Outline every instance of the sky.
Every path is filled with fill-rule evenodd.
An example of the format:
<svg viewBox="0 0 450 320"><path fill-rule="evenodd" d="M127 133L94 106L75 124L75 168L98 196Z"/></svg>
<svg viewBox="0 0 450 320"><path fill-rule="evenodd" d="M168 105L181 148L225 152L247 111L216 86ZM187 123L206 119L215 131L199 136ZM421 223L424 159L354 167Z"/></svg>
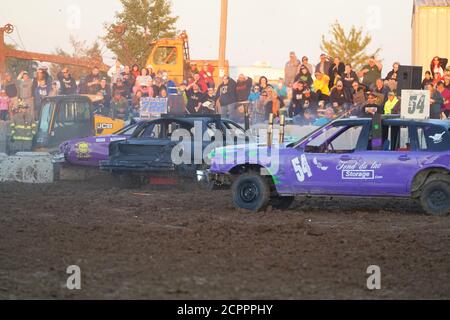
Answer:
<svg viewBox="0 0 450 320"><path fill-rule="evenodd" d="M316 63L321 52L320 45L322 35L328 35L331 24L337 20L347 28L353 25L362 27L374 37L370 49L383 48L380 56L385 66L384 71L388 73L393 62L398 61L405 65L411 64L411 36L412 0L323 0L319 1L291 0L229 0L228 17L227 57L232 66L248 66L258 61L268 61L272 67L281 68L287 60L290 51L295 51L299 57L306 55L310 57L310 62ZM69 38L72 34L79 39L92 42L98 37L104 35L103 23L113 21L115 13L121 10L120 0L42 0L38 1L20 0L3 1L0 13L0 25L11 23L17 27L14 33L6 37L6 43L14 43L27 50L51 54L57 46L70 52ZM173 15L180 16L176 26L178 30L188 30L192 59L217 59L218 55L220 18L220 0L172 0ZM104 47L106 63L114 55Z"/></svg>

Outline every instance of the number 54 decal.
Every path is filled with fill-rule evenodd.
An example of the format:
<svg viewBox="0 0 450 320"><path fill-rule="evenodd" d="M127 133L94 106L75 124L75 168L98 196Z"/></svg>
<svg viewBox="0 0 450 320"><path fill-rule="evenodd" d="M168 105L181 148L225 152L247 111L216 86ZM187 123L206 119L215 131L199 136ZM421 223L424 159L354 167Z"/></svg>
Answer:
<svg viewBox="0 0 450 320"><path fill-rule="evenodd" d="M312 176L312 172L305 155L304 154L300 156L302 157L298 157L291 160L293 167L297 177L298 182L304 182L306 176L309 178L313 177Z"/></svg>

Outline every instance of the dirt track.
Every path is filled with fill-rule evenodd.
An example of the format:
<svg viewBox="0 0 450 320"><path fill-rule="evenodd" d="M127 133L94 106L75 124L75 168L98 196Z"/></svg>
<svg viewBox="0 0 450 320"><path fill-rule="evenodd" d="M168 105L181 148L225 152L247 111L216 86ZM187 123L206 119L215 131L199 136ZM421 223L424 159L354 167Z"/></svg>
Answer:
<svg viewBox="0 0 450 320"><path fill-rule="evenodd" d="M118 190L105 182L64 182L43 186L11 184L0 184L0 298L78 298L220 299L273 298L290 299L319 298L450 298L450 217L426 217L417 203L407 200L355 199L334 199L297 200L293 211L281 212L272 211L261 214L239 213L233 209L228 191L210 192L195 190ZM67 265L80 265L82 274L82 289L77 292L65 289ZM367 267L373 264L381 266L382 290L370 291L366 289Z"/></svg>

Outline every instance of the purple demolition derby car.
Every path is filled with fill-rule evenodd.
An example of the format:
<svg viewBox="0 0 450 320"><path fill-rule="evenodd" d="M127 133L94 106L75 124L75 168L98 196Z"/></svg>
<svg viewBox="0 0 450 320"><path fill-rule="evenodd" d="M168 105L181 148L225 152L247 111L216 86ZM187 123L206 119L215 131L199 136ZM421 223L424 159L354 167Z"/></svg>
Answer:
<svg viewBox="0 0 450 320"><path fill-rule="evenodd" d="M416 120L395 118L384 118L380 120L350 118L337 120L319 129L295 143L276 145L270 147L246 145L224 147L216 150L211 155L211 166L207 174L209 182L217 185L232 186L233 203L236 207L258 212L269 206L279 209L288 209L292 203L295 195L317 196L408 197L419 200L423 208L428 214L445 215L450 212L450 121L432 120Z"/></svg>

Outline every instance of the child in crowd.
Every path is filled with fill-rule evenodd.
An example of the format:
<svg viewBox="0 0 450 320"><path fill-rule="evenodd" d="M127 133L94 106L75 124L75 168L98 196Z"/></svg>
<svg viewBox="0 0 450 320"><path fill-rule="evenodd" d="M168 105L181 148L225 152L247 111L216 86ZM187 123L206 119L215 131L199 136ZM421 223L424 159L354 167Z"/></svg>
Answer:
<svg viewBox="0 0 450 320"><path fill-rule="evenodd" d="M5 88L0 91L0 120L4 121L8 120L9 116L9 109L11 101L9 97L7 96Z"/></svg>

